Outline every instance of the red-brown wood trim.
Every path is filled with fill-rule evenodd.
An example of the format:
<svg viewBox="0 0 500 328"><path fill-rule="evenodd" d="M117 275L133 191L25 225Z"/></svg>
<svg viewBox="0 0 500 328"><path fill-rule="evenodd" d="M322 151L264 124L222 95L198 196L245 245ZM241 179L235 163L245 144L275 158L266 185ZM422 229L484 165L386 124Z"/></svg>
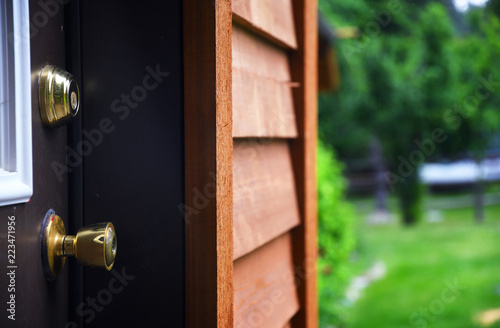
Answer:
<svg viewBox="0 0 500 328"><path fill-rule="evenodd" d="M294 84L291 80L290 66L288 53L262 38L237 25L233 24L232 50L233 60L233 137L293 138L297 136L292 90Z"/></svg>
<svg viewBox="0 0 500 328"><path fill-rule="evenodd" d="M185 0L183 4L184 16L184 38L185 142L185 216L186 302L186 327L216 327L225 328L233 326L233 289L232 182L232 73L231 69L232 61L231 47L232 19L231 0L200 1L196 0Z"/></svg>
<svg viewBox="0 0 500 328"><path fill-rule="evenodd" d="M296 33L293 21L292 4L292 0L233 0L233 21L261 36L286 49L297 49Z"/></svg>
<svg viewBox="0 0 500 328"><path fill-rule="evenodd" d="M296 48L296 46L286 43L272 35L250 23L249 21L235 13L233 13L233 22L253 32L270 41L280 47L286 50L291 50Z"/></svg>
<svg viewBox="0 0 500 328"><path fill-rule="evenodd" d="M294 260L301 309L292 320L292 327L301 327L314 328L318 326L318 310L316 284L317 232L315 158L317 132L317 53L318 49L317 20L317 4L315 0L293 0L293 5L298 45L298 50L291 53L292 80L297 82L301 85L294 89L294 98L299 138L290 141L300 210L302 220L302 224L293 230Z"/></svg>
<svg viewBox="0 0 500 328"><path fill-rule="evenodd" d="M233 146L233 235L234 241L233 256L235 260L247 254L280 235L290 230L300 224L300 218L290 151L287 141L279 139L272 141L262 139L258 141L250 139L235 139Z"/></svg>
<svg viewBox="0 0 500 328"><path fill-rule="evenodd" d="M295 34L295 28L293 20L292 5L292 0L233 0L233 21L262 36L276 44L286 49L297 49L297 38Z"/></svg>
<svg viewBox="0 0 500 328"><path fill-rule="evenodd" d="M234 280L235 298L234 302L235 322L235 328L248 328L252 327L267 328L279 328L286 324L299 310L299 302L296 291L292 250L292 242L290 232L278 237L249 254L235 261L234 268Z"/></svg>

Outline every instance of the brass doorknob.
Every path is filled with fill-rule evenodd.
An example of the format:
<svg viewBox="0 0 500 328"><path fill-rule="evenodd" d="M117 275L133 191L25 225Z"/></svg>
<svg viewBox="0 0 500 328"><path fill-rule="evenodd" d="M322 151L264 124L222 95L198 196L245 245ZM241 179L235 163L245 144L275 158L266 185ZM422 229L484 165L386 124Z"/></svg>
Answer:
<svg viewBox="0 0 500 328"><path fill-rule="evenodd" d="M40 114L42 121L46 126L54 128L66 124L70 121L78 114L80 107L80 96L78 84L73 76L68 72L54 65L48 65L43 67L39 77L39 100Z"/></svg>
<svg viewBox="0 0 500 328"><path fill-rule="evenodd" d="M66 257L74 257L81 265L111 270L114 264L117 250L117 240L114 225L110 222L99 223L83 227L79 229L76 235L67 235L63 221L54 211L50 210L47 214L43 222L41 235L42 251L42 265L47 279L52 280L56 278L62 271L65 265Z"/></svg>

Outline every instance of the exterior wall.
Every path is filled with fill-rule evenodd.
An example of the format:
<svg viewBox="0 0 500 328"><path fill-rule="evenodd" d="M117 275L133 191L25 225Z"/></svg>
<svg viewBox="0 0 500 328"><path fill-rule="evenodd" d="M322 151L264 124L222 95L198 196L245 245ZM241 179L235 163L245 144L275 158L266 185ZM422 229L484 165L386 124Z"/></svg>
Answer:
<svg viewBox="0 0 500 328"><path fill-rule="evenodd" d="M191 209L186 224L186 318L188 327L317 327L316 280L316 219L315 166L317 73L317 10L315 1L296 0L256 1L245 0L215 1L215 7L190 0L184 4L185 47L186 208Z"/></svg>

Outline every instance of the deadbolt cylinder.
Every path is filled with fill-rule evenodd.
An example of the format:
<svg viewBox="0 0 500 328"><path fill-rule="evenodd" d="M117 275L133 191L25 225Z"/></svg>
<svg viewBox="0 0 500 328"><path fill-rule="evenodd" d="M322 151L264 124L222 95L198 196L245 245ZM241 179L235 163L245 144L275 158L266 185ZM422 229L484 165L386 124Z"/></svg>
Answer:
<svg viewBox="0 0 500 328"><path fill-rule="evenodd" d="M58 67L53 65L46 65L41 71L39 79L39 101L40 113L42 121L45 125L54 128L66 124L76 116L80 108L80 94L78 85L73 75Z"/></svg>

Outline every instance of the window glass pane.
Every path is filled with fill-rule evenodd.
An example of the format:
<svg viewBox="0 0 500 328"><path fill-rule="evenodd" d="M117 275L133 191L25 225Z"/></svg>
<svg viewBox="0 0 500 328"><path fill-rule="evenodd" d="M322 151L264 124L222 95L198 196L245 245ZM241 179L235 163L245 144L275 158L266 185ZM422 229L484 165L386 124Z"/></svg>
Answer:
<svg viewBox="0 0 500 328"><path fill-rule="evenodd" d="M33 188L31 114L31 78L30 57L29 0L0 0L0 207L8 205L28 202L33 193Z"/></svg>

